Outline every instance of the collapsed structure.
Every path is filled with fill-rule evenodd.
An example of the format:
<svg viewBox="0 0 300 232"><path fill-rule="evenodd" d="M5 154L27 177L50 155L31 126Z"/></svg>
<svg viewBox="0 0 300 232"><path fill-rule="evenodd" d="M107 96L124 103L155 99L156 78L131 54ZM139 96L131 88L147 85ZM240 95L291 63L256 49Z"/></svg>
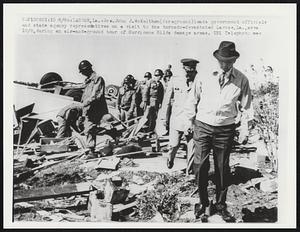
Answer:
<svg viewBox="0 0 300 232"><path fill-rule="evenodd" d="M182 151L178 156L172 172L165 167L165 154L168 137L164 136L159 137L145 132L143 128L147 120L147 112L142 116L123 122L118 119L115 104L115 97L118 89L112 87L106 91L106 97L108 101L109 112L114 119L109 122L104 122L98 127L96 151L101 154L99 158L85 160L86 150L85 136L73 131L72 136L68 138L55 139L57 128L56 115L60 109L74 102L77 98L81 88L78 84L75 96L66 96L65 83L56 79L51 83L46 83L43 88L35 86L26 86L14 83L14 92L23 97L14 99L14 220L31 220L22 216L28 214L28 208L35 212L35 220L70 221L109 221L113 220L166 222L177 221L195 221L194 217L189 214L196 200L197 186L193 183L185 180L184 175L186 167L185 155ZM259 139L259 135L253 132L252 143L244 146L237 144L231 165L233 169L233 186L229 191L229 200L235 210L237 221L255 221L260 220L277 221L277 191L276 172L268 167L268 157L267 152ZM182 141L181 150L185 149L185 141ZM261 208L267 200L268 208ZM209 187L213 192L213 185L211 181ZM45 210L50 203L51 211ZM47 199L53 199L51 204ZM240 216L244 210L244 217Z"/></svg>

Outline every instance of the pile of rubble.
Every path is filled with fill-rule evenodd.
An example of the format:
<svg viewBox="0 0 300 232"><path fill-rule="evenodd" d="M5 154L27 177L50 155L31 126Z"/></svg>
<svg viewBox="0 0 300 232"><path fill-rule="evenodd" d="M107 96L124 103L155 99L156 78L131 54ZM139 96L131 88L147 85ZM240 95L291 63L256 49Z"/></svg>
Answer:
<svg viewBox="0 0 300 232"><path fill-rule="evenodd" d="M157 157L162 155L157 137L150 133L143 132L146 116L132 119L131 122L121 122L116 116L112 122L99 125L95 152L99 155L96 159L86 159L87 150L85 136L74 131L71 137L65 138L55 138L57 124L53 118L47 119L34 111L34 103L15 110L14 125L14 210L15 220L22 220L20 215L33 207L35 213L34 220L57 220L62 217L66 220L81 220L82 216L72 214L70 210L58 208L72 205L79 209L81 203L87 204L85 208L89 213L89 220L94 221L112 220L112 213L120 212L133 207L137 204L135 196L145 191L148 185L141 185L141 180L134 176L131 185L114 172L124 168L133 168L139 166L134 159ZM51 215L45 209L53 206L56 208ZM30 221L30 216L25 219Z"/></svg>
<svg viewBox="0 0 300 232"><path fill-rule="evenodd" d="M71 138L55 138L57 123L52 119L46 119L39 114L33 113L34 105L30 104L15 111L14 170L14 220L29 221L104 221L191 222L201 223L194 215L194 204L199 202L196 183L186 180L185 172L186 164L184 146L179 150L172 170L167 169L165 154L169 138L143 132L143 128L146 121L145 117L132 119L132 126L127 122L121 122L116 118L107 125L100 125L98 130L96 151L100 157L93 159L86 159L87 150L84 136L74 131ZM228 208L234 215L237 222L277 222L277 173L268 167L268 157L263 144L258 134L254 132L249 139L248 144L244 145L237 144L231 155L232 181L228 191ZM215 189L213 163L210 167L209 196L212 200ZM224 223L220 217L215 215L209 218L209 222L218 223Z"/></svg>

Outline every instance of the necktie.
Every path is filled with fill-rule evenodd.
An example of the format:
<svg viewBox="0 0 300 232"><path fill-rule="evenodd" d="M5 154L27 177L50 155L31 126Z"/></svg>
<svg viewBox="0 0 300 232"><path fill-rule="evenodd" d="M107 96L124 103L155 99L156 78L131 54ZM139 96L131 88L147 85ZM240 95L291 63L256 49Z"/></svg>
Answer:
<svg viewBox="0 0 300 232"><path fill-rule="evenodd" d="M220 75L219 79L219 83L221 88L222 88L225 81L225 76L226 72L224 72Z"/></svg>

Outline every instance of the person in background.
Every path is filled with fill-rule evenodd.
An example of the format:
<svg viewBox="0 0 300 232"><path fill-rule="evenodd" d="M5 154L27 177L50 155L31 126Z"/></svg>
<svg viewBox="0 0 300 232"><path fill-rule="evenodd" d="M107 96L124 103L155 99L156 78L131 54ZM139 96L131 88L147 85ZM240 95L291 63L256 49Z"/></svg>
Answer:
<svg viewBox="0 0 300 232"><path fill-rule="evenodd" d="M202 76L196 80L185 104L185 116L194 126L194 133L193 137L195 144L194 171L197 181L200 203L195 205L195 214L196 218L201 217L202 221L207 221L209 204L208 193L207 189L208 183L208 173L210 168L209 155L212 149L214 158L216 193L216 204L214 205L217 213L221 215L224 221L231 222L235 220L227 209L226 200L227 190L229 185L230 173L229 161L236 125L236 118L238 114L237 103L239 101L243 111L249 110L251 103L251 93L247 77L237 69L233 67L236 60L240 55L236 50L234 42L228 41L222 41L219 46L219 49L212 53L218 62L220 67L220 71L213 71L211 75Z"/></svg>
<svg viewBox="0 0 300 232"><path fill-rule="evenodd" d="M92 64L86 60L82 60L79 65L79 71L82 75L86 77L85 82L85 86L81 101L83 105L84 127L85 134L87 138L87 146L89 150L89 154L88 154L87 158L95 158L99 156L95 152L96 140L97 126L100 122L103 116L108 113L108 109L105 97L105 83L104 79L95 72L92 68Z"/></svg>
<svg viewBox="0 0 300 232"><path fill-rule="evenodd" d="M172 108L173 102L173 96L171 96L171 102L168 107L167 111L166 124L166 134L165 132L164 136L169 135L170 120ZM163 82L162 82L164 86L165 91L166 91L168 84L171 79L171 78L173 75L173 74L170 69L171 67L171 65L169 65L169 69L166 69L163 77Z"/></svg>
<svg viewBox="0 0 300 232"><path fill-rule="evenodd" d="M169 115L168 110L173 100L173 105L170 118L169 143L169 149L167 162L167 166L170 170L173 166L175 157L180 145L180 141L184 133L186 138L187 144L187 169L186 173L187 175L191 174L194 151L194 144L192 139L192 135L191 131L185 130L186 127L184 119L184 106L186 102L188 94L190 91L197 74L197 65L200 61L193 59L182 59L181 62L183 66L184 74L179 76L174 76L170 81L167 88L163 102L162 106L161 119L167 128L167 123Z"/></svg>
<svg viewBox="0 0 300 232"><path fill-rule="evenodd" d="M167 89L168 83L173 75L172 71L170 69L166 69L164 73L163 78L162 84L163 84L165 90Z"/></svg>
<svg viewBox="0 0 300 232"><path fill-rule="evenodd" d="M148 109L149 107L148 122L149 132L154 132L156 126L156 122L158 111L160 108L163 100L164 92L164 88L161 81L163 74L162 70L158 69L156 69L154 73L154 78L150 80L148 86L146 94L147 103Z"/></svg>
<svg viewBox="0 0 300 232"><path fill-rule="evenodd" d="M142 81L138 81L136 85L136 111L137 117L141 116L143 115L147 105L147 91L149 82L152 78L152 74L150 72L146 72L144 76L144 80Z"/></svg>
<svg viewBox="0 0 300 232"><path fill-rule="evenodd" d="M120 115L120 120L124 122L129 120L133 118L136 104L136 92L134 88L135 83L134 79L132 75L127 75L124 80L122 88L123 87L120 91L117 100L117 107L119 111Z"/></svg>
<svg viewBox="0 0 300 232"><path fill-rule="evenodd" d="M56 117L57 117L58 127L58 132L56 138L58 138L71 137L72 133L72 129L79 133L83 130L82 113L82 105L79 103L73 103L71 104L66 106L60 110Z"/></svg>

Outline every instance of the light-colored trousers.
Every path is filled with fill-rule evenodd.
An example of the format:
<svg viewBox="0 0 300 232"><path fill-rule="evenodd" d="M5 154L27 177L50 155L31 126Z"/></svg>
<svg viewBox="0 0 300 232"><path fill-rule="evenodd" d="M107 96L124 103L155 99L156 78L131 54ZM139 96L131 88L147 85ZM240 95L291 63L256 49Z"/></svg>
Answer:
<svg viewBox="0 0 300 232"><path fill-rule="evenodd" d="M180 131L170 128L169 137L169 151L168 155L172 157L175 157L180 145L180 141L184 133L181 131ZM187 143L187 164L186 175L191 174L193 171L193 162L194 158L195 146L194 141L191 135L185 135Z"/></svg>

